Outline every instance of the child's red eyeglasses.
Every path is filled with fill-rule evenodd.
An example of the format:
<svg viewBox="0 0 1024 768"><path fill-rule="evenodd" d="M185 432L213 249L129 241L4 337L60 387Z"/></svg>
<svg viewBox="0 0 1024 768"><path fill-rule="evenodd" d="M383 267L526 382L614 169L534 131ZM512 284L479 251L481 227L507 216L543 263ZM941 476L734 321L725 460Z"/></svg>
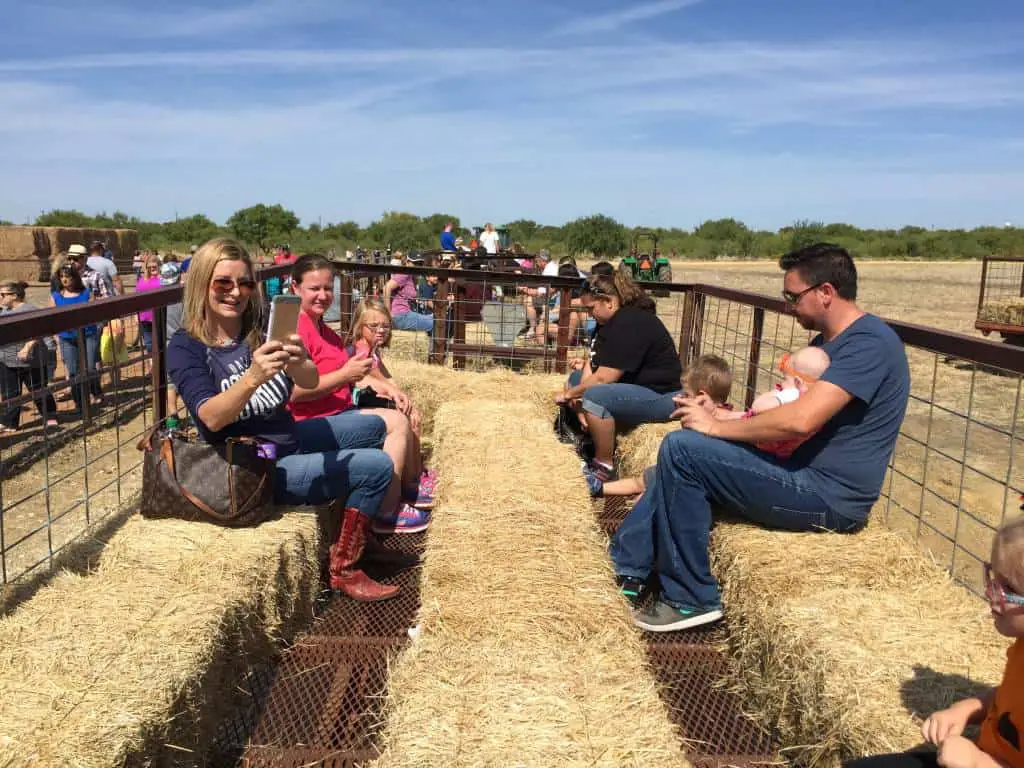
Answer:
<svg viewBox="0 0 1024 768"><path fill-rule="evenodd" d="M983 563L984 573L985 593L987 598L992 606L998 606L1001 610L1005 610L1008 605L1024 606L1024 596L1006 589L1002 582L994 578L992 572L990 562Z"/></svg>

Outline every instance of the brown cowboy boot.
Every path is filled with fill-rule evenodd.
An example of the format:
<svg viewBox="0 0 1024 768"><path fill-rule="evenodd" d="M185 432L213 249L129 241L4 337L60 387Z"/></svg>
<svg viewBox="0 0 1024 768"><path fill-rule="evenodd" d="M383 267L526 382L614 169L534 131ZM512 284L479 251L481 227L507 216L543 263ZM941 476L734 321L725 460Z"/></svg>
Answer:
<svg viewBox="0 0 1024 768"><path fill-rule="evenodd" d="M381 601L395 597L400 591L397 586L384 585L372 579L363 571L355 568L363 553L370 526L370 518L355 508L345 508L337 542L330 547L329 571L331 588L339 591L353 599L361 601Z"/></svg>

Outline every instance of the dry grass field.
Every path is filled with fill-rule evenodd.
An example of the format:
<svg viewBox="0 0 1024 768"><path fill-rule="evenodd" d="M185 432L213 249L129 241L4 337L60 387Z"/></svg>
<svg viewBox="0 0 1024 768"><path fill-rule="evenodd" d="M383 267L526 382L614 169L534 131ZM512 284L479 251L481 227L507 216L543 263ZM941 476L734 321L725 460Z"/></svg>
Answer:
<svg viewBox="0 0 1024 768"><path fill-rule="evenodd" d="M928 547L939 561L973 584L978 582L977 557L986 557L992 527L1017 508L1017 489L1024 487L1019 435L1022 431L1019 377L986 372L924 351L909 349L914 395L897 449L895 465L876 514ZM102 515L133 498L141 479L136 439L150 422L148 377L139 364L123 371L117 393L108 376L107 400L88 433L79 422L67 422L57 435L45 440L33 407L25 407L22 434L0 438L2 526L6 581L14 579ZM883 316L972 334L981 268L979 263L896 263L866 262L860 265L860 303L867 309ZM751 323L751 310L730 302L708 299L705 313L704 350L722 353L732 361L737 381L733 396L741 400ZM676 280L714 284L778 296L782 277L774 262L694 263L674 264ZM790 318L768 315L757 388L768 388L779 352L799 346L807 336ZM397 333L391 355L425 357L424 335ZM678 339L682 301L676 296L659 300L659 313ZM467 329L467 340L488 343L482 324ZM958 505L969 514L957 514Z"/></svg>

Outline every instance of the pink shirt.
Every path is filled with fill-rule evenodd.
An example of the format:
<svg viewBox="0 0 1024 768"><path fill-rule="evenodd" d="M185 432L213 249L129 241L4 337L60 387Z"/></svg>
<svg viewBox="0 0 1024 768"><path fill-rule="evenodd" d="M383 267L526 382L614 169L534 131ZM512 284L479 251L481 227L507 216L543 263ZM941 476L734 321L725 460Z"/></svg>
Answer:
<svg viewBox="0 0 1024 768"><path fill-rule="evenodd" d="M411 311L410 301L415 299L417 294L415 282L412 276L407 274L393 274L390 279L397 284L398 289L392 292L391 297L391 305L390 310L393 315L399 315L409 313Z"/></svg>
<svg viewBox="0 0 1024 768"><path fill-rule="evenodd" d="M348 361L349 356L340 337L322 321L316 321L305 312L300 312L297 331L318 371L322 375L338 370ZM296 421L312 418L330 416L348 410L352 407L352 398L351 387L346 385L316 400L299 402L290 402L288 407Z"/></svg>
<svg viewBox="0 0 1024 768"><path fill-rule="evenodd" d="M136 283L135 292L143 292L158 289L161 287L159 276L149 277L139 279ZM137 315L140 322L153 322L153 310L144 310Z"/></svg>

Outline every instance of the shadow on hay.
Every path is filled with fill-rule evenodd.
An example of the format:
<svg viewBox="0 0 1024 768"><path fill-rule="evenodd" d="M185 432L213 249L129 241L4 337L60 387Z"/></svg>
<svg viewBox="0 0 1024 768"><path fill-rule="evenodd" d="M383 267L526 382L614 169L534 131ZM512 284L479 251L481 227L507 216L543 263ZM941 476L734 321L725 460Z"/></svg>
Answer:
<svg viewBox="0 0 1024 768"><path fill-rule="evenodd" d="M52 563L47 567L40 567L28 575L11 584L4 585L0 605L0 617L6 616L33 597L37 592L51 582L54 577L66 572L84 576L95 569L105 547L136 511L140 494L135 494L121 509L103 518L70 542L54 556Z"/></svg>
<svg viewBox="0 0 1024 768"><path fill-rule="evenodd" d="M913 677L901 683L900 688L901 699L905 708L917 717L924 718L937 711L948 707L959 700L983 695L990 690L991 686L970 679L962 675L940 672L925 666L915 665L913 669Z"/></svg>

